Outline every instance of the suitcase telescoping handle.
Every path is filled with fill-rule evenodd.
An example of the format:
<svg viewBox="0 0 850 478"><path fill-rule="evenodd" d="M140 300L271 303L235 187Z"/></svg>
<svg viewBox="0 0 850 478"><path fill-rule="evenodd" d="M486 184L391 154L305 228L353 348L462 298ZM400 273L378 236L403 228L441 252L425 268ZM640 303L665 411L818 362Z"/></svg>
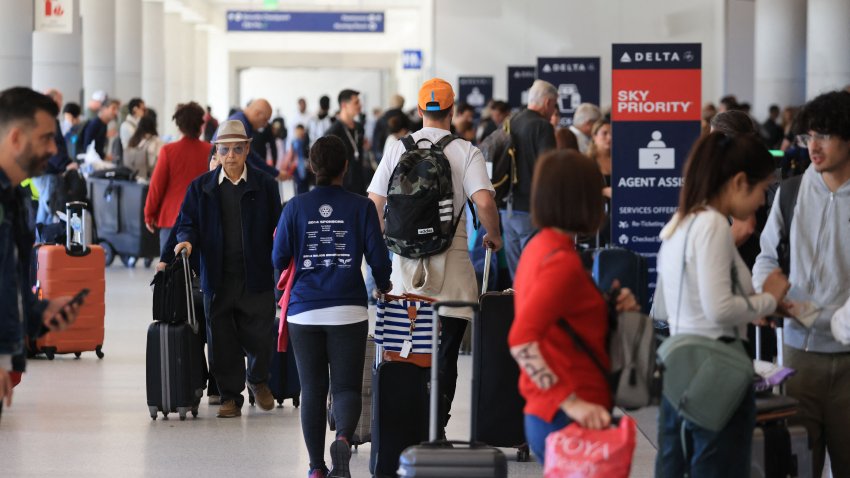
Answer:
<svg viewBox="0 0 850 478"><path fill-rule="evenodd" d="M492 248L487 245L485 253L485 258L482 282L482 287L481 296L487 292L488 288L489 279L492 256Z"/></svg>
<svg viewBox="0 0 850 478"><path fill-rule="evenodd" d="M187 250L185 248L180 251L181 260L183 265L184 281L188 319L189 324L195 334L199 334L199 326L195 314L192 290L192 276L190 264L188 258Z"/></svg>
<svg viewBox="0 0 850 478"><path fill-rule="evenodd" d="M459 301L437 301L433 306L435 316L435 321L432 327L432 336L431 351L432 355L431 374L431 389L429 423L429 441L434 442L438 440L439 388L439 362L438 355L439 333L439 325L440 309L445 308L471 308L474 313L473 321L475 320L479 310L479 304L475 302ZM475 413L472 413L472 426L471 430L475 430ZM474 354L476 344L473 336L472 349ZM476 437L471 437L470 441L474 441Z"/></svg>

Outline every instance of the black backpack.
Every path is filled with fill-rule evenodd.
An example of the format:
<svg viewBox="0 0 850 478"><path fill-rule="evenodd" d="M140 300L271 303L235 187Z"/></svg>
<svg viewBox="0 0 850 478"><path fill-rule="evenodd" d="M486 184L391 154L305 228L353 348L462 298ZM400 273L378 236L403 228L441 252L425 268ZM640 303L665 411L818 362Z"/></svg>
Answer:
<svg viewBox="0 0 850 478"><path fill-rule="evenodd" d="M484 155L487 162L491 163L491 182L496 192L495 199L497 206L501 208L506 207L511 200L514 188L518 183L516 151L510 130L510 118L506 118L502 128L490 134L479 147Z"/></svg>
<svg viewBox="0 0 850 478"><path fill-rule="evenodd" d="M426 139L418 140L431 142L430 148L421 150L410 135L402 139L405 150L391 175L387 192L387 201L384 214L385 226L385 239L389 250L406 258L415 259L442 253L450 247L463 210L456 215L453 204L453 187L450 163L444 153L444 148L458 136L449 134L435 143Z"/></svg>
<svg viewBox="0 0 850 478"><path fill-rule="evenodd" d="M48 201L48 205L52 214L58 211L65 212L67 202L87 202L88 198L88 188L86 180L80 172L76 169L72 169L64 172L59 178L57 186L52 196Z"/></svg>

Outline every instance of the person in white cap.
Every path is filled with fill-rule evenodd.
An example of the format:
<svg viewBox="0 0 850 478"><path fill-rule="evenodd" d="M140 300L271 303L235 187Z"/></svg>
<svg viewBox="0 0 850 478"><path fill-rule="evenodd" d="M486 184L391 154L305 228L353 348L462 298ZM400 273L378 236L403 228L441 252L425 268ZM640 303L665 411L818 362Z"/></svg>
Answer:
<svg viewBox="0 0 850 478"><path fill-rule="evenodd" d="M271 258L274 230L281 212L281 203L277 184L272 177L246 164L250 149L250 140L241 121L230 120L222 123L217 131L215 143L217 168L194 179L188 189L175 226L178 243L174 249L176 256L183 250L200 255L201 287L204 294L211 371L218 384L222 402L218 414L219 418L240 417L246 379L261 409L272 410L274 399L267 384L272 351L271 339L275 313L273 268ZM247 375L243 352L248 356Z"/></svg>

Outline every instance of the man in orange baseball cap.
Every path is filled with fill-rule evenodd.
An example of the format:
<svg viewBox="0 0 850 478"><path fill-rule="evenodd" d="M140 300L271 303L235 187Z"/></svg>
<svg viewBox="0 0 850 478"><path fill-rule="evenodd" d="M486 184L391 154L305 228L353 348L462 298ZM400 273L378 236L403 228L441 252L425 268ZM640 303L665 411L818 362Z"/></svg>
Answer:
<svg viewBox="0 0 850 478"><path fill-rule="evenodd" d="M454 92L452 86L447 82L439 78L433 78L424 82L420 89L419 94L418 106L421 111L439 111L446 110L453 106L454 102Z"/></svg>
<svg viewBox="0 0 850 478"><path fill-rule="evenodd" d="M481 151L469 142L451 134L450 129L455 107L453 87L444 79L434 78L424 82L418 94L418 108L424 127L394 144L380 162L368 190L370 199L375 203L388 241L393 241L398 250L393 259L392 276L393 294L414 293L442 300L448 299L478 301L478 294L474 270L467 251L465 206L468 198L475 204L481 223L486 231L482 241L496 252L502 247L499 219L492 186ZM433 202L425 197L409 200L415 196L392 193L391 207L385 215L391 177L399 178L394 172L404 154L418 147L420 157L431 155L436 149L441 149L451 168L440 168L440 174L449 175L447 183L452 185L452 200ZM450 406L456 390L458 353L464 333L472 316L472 310L448 309L441 318L440 369L440 390L449 406L440 408L441 436L449 418ZM427 254L419 246L430 239L417 236L438 234L441 241L451 234L451 243L445 251L429 250ZM427 211L439 211L440 233L435 233L436 226L417 222L419 218L430 217ZM435 177L421 177L418 185L435 183ZM399 235L401 223L404 229L416 233L416 237ZM419 216L419 210L427 212ZM445 227L447 222L453 229ZM410 154L404 161L410 161Z"/></svg>

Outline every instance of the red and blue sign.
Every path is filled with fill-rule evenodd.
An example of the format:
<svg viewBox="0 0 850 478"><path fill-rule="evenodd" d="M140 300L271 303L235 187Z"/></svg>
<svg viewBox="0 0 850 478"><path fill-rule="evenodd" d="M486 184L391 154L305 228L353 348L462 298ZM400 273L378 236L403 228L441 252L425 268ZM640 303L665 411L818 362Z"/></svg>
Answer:
<svg viewBox="0 0 850 478"><path fill-rule="evenodd" d="M646 256L649 263L652 289L655 281L655 262L661 241L659 232L677 210L682 180L682 169L693 143L698 139L701 129L701 44L614 44L612 72L612 185L611 218L612 244L632 250Z"/></svg>

